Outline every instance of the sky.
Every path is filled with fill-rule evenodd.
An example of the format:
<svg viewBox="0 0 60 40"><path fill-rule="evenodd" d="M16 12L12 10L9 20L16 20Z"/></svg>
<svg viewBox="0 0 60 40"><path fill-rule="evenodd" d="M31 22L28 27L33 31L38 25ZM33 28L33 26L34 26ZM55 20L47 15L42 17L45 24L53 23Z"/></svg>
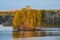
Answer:
<svg viewBox="0 0 60 40"><path fill-rule="evenodd" d="M32 8L37 9L54 9L52 10L56 9L60 9L60 0L0 0L0 10L14 10L18 9L18 10L23 8L28 5L29 6Z"/></svg>

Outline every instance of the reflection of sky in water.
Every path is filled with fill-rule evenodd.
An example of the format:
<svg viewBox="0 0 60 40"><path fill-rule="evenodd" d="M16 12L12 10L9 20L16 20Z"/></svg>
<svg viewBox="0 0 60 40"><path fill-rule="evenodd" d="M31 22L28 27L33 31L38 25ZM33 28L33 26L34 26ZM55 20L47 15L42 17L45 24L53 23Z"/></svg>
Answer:
<svg viewBox="0 0 60 40"><path fill-rule="evenodd" d="M11 33L13 32L5 31L0 31L0 40L12 40L12 36Z"/></svg>

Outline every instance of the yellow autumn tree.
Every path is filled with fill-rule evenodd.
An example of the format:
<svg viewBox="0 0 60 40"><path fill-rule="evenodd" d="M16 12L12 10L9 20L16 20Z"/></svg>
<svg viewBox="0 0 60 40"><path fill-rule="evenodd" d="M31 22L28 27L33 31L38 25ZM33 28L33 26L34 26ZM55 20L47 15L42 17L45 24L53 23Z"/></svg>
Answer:
<svg viewBox="0 0 60 40"><path fill-rule="evenodd" d="M33 29L34 30L36 26L40 27L41 25L41 10L34 10L36 9L32 10L34 9L28 9L24 8L21 10L16 12L16 14L15 14L12 22L12 26L15 28L18 28L23 27L25 29ZM22 25L23 25L23 26L22 27Z"/></svg>
<svg viewBox="0 0 60 40"><path fill-rule="evenodd" d="M13 28L19 28L20 26L20 21L21 23L20 19L21 21L19 13L17 11L16 14L14 16L12 23Z"/></svg>
<svg viewBox="0 0 60 40"><path fill-rule="evenodd" d="M37 13L35 9L33 11L33 22L34 22L33 24L36 28L36 15Z"/></svg>
<svg viewBox="0 0 60 40"><path fill-rule="evenodd" d="M40 27L41 25L41 13L42 15L41 10L37 10L37 26Z"/></svg>
<svg viewBox="0 0 60 40"><path fill-rule="evenodd" d="M34 23L34 19L33 16L34 18L33 11L34 10L31 10L27 13L29 13L29 26L31 29L35 29L35 27L33 23Z"/></svg>

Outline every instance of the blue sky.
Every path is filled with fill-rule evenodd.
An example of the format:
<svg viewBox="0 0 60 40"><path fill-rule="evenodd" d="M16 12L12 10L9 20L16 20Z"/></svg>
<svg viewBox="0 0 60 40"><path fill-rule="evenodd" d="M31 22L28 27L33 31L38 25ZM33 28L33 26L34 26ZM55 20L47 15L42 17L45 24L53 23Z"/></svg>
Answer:
<svg viewBox="0 0 60 40"><path fill-rule="evenodd" d="M0 0L0 10L11 10L20 9L28 5L32 7L30 8L41 9L60 9L60 0Z"/></svg>

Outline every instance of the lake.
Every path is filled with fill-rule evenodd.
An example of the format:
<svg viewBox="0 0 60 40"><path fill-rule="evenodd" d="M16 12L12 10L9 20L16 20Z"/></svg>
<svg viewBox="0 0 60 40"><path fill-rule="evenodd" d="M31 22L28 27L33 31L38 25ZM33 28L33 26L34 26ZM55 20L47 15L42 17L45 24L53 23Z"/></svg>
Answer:
<svg viewBox="0 0 60 40"><path fill-rule="evenodd" d="M59 30L57 29L56 31L54 27L54 31L52 28L52 30L48 29L50 30L47 30L43 31L45 30L41 31L13 31L11 27L6 27L8 28L4 27L6 28L0 26L1 27L0 30L0 40L60 40L60 30L59 32L60 28Z"/></svg>

